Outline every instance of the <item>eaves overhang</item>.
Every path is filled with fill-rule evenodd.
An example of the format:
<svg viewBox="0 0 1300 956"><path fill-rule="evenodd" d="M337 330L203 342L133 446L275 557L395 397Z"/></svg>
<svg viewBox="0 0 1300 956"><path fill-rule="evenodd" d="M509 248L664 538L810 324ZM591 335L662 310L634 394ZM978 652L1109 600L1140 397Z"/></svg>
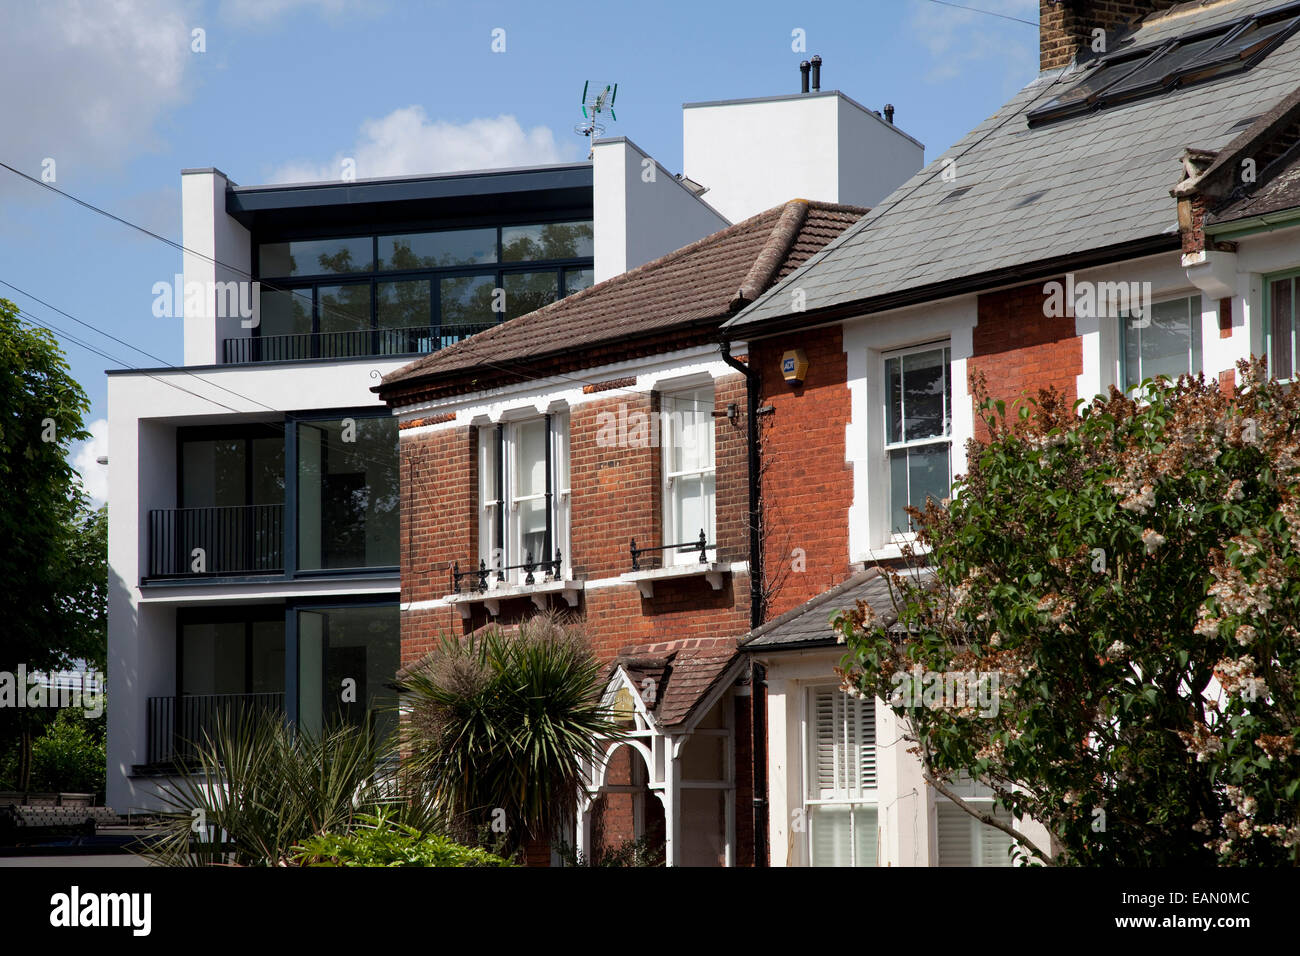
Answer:
<svg viewBox="0 0 1300 956"><path fill-rule="evenodd" d="M1105 247L911 288L892 293L842 302L829 306L747 322L743 311L722 326L722 334L729 338L741 338L751 341L790 331L883 312L966 294L978 293L1060 275L1064 271L1102 266L1155 254L1181 250L1181 238L1177 230L1167 233ZM768 295L781 292L783 284L775 287Z"/></svg>
<svg viewBox="0 0 1300 956"><path fill-rule="evenodd" d="M379 179L228 188L226 195L226 211L244 226L263 235L329 230L374 229L393 223L430 221L486 221L493 217L526 218L590 214L593 204L593 166L585 162L577 163Z"/></svg>

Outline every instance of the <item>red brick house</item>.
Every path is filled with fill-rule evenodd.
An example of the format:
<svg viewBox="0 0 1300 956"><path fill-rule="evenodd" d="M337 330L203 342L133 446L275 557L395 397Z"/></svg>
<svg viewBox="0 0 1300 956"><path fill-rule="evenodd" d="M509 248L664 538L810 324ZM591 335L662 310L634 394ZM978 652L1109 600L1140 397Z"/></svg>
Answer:
<svg viewBox="0 0 1300 956"><path fill-rule="evenodd" d="M1204 373L1231 388L1237 359L1267 354L1277 375L1290 379L1296 369L1300 112L1300 5L1269 0L1128 3L1042 0L1040 74L1000 110L879 204L840 239L722 327L730 341L744 341L760 385L762 485L766 570L786 569L767 604L768 619L744 645L766 672L771 865L1005 865L1007 839L932 791L903 747L890 709L838 693L832 669L842 653L824 623L833 608L886 599L873 575L876 562L896 560L912 532L903 508L948 496L952 480L966 470L966 441L978 437L971 377L982 375L992 396L1013 404L1025 392L1053 386L1070 400L1137 386L1150 376ZM795 349L808 367L797 386L783 381L783 364ZM989 804L990 793L972 785L961 796Z"/></svg>
<svg viewBox="0 0 1300 956"><path fill-rule="evenodd" d="M434 353L386 377L377 390L399 418L402 515L401 659L409 667L431 651L441 633L466 633L492 622L507 624L549 607L569 611L582 620L598 657L610 665L609 700L628 724L631 742L613 748L594 772L574 836L580 850L662 833L669 864L746 865L754 861L751 665L737 650L738 640L760 620L764 577L751 568L750 389L743 348L719 344L718 326L841 234L865 209L796 199L537 311Z"/></svg>
<svg viewBox="0 0 1300 956"><path fill-rule="evenodd" d="M900 740L902 729L888 707L843 695L832 669L842 653L825 623L834 608L888 601L875 565L898 560L912 533L903 508L948 495L977 430L972 377L1009 402L1045 386L1082 399L1162 374L1203 373L1232 388L1236 360L1266 354L1278 377L1293 378L1300 354L1300 4L1263 0L1108 2L1041 0L1040 74L991 117L870 211L790 203L565 301L457 345L390 376L378 390L401 419L404 495L403 662L428 653L433 635L562 605L582 615L611 674L609 694L636 734L595 772L576 838L585 846L664 829L671 862L791 865L1007 865L1010 839L931 790ZM966 802L990 805L992 795L975 784L956 788ZM540 497L553 503L544 522L526 509ZM1015 823L1042 845L1049 838L1026 821Z"/></svg>

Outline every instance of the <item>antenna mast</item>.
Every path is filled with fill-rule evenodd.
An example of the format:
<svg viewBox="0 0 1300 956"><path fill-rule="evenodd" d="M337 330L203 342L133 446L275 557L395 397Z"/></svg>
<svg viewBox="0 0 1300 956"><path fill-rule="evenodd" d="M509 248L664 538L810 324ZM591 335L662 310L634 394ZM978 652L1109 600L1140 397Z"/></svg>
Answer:
<svg viewBox="0 0 1300 956"><path fill-rule="evenodd" d="M595 138L604 134L606 127L601 121L603 114L608 113L610 120L618 121L613 109L617 90L617 84L601 83L587 81L584 85L581 105L584 121L574 127L576 133L587 138L589 146L588 160L591 158Z"/></svg>

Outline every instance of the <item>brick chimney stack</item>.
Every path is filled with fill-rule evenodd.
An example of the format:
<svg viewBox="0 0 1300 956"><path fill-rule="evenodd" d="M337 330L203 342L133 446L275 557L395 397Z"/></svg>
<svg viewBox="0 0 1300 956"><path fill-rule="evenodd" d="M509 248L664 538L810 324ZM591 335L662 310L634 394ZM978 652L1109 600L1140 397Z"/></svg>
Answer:
<svg viewBox="0 0 1300 956"><path fill-rule="evenodd" d="M1130 24L1153 12L1173 6L1178 0L1040 0L1040 70L1056 69L1068 65L1079 51L1090 47L1094 30L1098 28L1110 32Z"/></svg>

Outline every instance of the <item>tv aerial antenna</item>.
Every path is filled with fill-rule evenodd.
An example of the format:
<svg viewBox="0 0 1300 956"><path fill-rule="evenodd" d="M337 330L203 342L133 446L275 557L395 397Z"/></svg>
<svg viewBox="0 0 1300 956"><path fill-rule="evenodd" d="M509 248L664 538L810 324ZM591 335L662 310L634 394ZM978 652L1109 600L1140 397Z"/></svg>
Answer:
<svg viewBox="0 0 1300 956"><path fill-rule="evenodd" d="M576 133L588 138L590 159L595 138L604 134L606 127L600 120L607 113L611 121L618 121L613 109L617 90L617 84L602 83L587 81L584 85L581 104L584 121L574 127Z"/></svg>

